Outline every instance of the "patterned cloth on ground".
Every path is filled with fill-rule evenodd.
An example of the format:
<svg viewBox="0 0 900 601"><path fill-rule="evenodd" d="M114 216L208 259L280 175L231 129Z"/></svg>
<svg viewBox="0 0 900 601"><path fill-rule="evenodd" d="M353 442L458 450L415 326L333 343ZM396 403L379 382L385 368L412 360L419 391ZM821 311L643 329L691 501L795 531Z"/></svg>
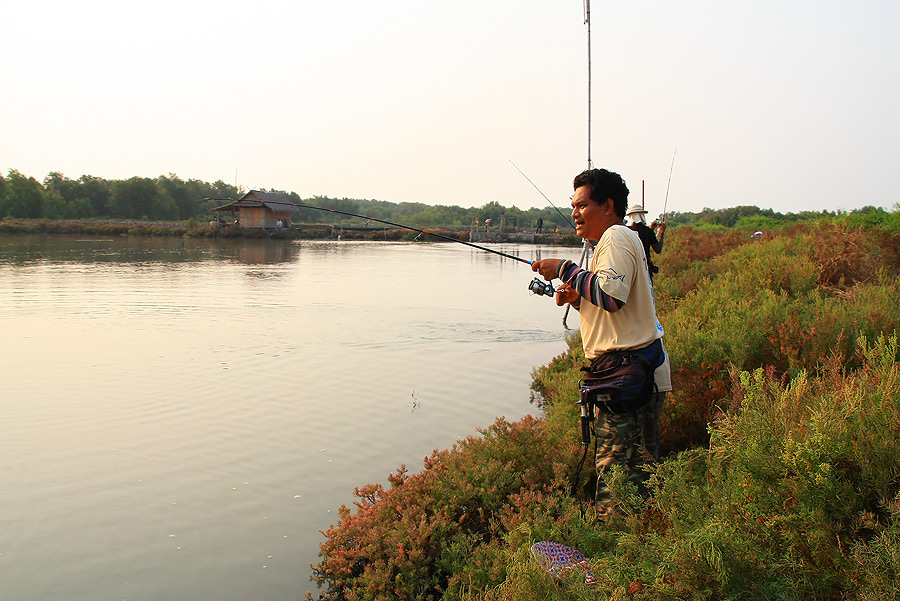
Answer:
<svg viewBox="0 0 900 601"><path fill-rule="evenodd" d="M585 583L592 584L597 581L589 569L589 564L582 553L570 547L549 541L542 541L534 544L531 548L533 556L543 568L555 576L561 577L563 573L576 569L583 570L585 575Z"/></svg>

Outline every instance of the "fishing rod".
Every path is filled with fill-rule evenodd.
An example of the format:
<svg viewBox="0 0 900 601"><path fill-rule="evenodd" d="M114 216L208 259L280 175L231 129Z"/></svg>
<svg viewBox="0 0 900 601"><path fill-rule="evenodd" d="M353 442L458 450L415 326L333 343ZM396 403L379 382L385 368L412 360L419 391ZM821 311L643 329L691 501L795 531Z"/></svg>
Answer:
<svg viewBox="0 0 900 601"><path fill-rule="evenodd" d="M509 158L509 161L520 173L543 197L557 212L561 216L565 219L568 224L575 230L575 224L563 213L550 200L526 174L519 169L515 163Z"/></svg>
<svg viewBox="0 0 900 601"><path fill-rule="evenodd" d="M269 200L267 201L258 201L262 204L277 204L328 212L363 219L367 221L372 221L399 228L418 232L420 236L424 234L444 240L462 244L520 262L530 265L532 265L532 261L453 237L385 220L344 211L300 203L293 203Z"/></svg>
<svg viewBox="0 0 900 601"><path fill-rule="evenodd" d="M666 209L670 183L671 183L672 172L674 167L675 157L677 151L677 147L673 153L673 156L670 168L670 172L668 180L665 198L664 205L663 218L663 222L665 222Z"/></svg>

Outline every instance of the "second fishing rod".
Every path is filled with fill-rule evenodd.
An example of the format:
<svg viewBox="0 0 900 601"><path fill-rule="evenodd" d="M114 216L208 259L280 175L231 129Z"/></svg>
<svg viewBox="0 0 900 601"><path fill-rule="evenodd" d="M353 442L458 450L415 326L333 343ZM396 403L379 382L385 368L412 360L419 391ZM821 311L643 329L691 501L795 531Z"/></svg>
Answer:
<svg viewBox="0 0 900 601"><path fill-rule="evenodd" d="M274 201L258 201L262 204L275 204L305 209L317 210L366 220L416 232L422 235L428 235L438 239L463 244L470 247L517 261L532 266L532 261L454 237L390 221L341 210L294 202ZM535 295L553 297L555 290L550 282L545 282L539 278L534 278L527 287Z"/></svg>

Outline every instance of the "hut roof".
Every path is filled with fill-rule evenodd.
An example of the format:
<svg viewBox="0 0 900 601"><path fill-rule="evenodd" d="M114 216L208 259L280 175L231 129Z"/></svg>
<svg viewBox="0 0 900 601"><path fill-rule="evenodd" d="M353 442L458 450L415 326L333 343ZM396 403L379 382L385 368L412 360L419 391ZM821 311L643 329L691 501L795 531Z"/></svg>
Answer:
<svg viewBox="0 0 900 601"><path fill-rule="evenodd" d="M286 213L290 212L295 202L289 195L282 193L251 190L238 200L215 208L216 211L223 210L231 210L235 208L259 207L261 204L275 212L282 213Z"/></svg>

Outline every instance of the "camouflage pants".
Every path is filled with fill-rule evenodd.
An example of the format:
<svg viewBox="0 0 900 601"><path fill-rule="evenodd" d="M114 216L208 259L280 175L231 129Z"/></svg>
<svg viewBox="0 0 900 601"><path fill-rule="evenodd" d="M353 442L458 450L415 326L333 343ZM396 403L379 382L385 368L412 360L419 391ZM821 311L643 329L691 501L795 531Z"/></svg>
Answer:
<svg viewBox="0 0 900 601"><path fill-rule="evenodd" d="M659 457L659 422L665 399L666 392L656 392L651 397L650 402L638 411L638 418L640 422L643 443L648 453L654 460L658 461Z"/></svg>
<svg viewBox="0 0 900 601"><path fill-rule="evenodd" d="M609 413L602 410L598 412L596 430L597 447L595 461L598 476L595 497L597 508L601 515L608 515L614 507L614 500L604 477L608 470L615 465L619 465L638 488L641 495L646 496L647 492L645 484L647 477L643 467L650 458L642 442L641 423L638 413Z"/></svg>

